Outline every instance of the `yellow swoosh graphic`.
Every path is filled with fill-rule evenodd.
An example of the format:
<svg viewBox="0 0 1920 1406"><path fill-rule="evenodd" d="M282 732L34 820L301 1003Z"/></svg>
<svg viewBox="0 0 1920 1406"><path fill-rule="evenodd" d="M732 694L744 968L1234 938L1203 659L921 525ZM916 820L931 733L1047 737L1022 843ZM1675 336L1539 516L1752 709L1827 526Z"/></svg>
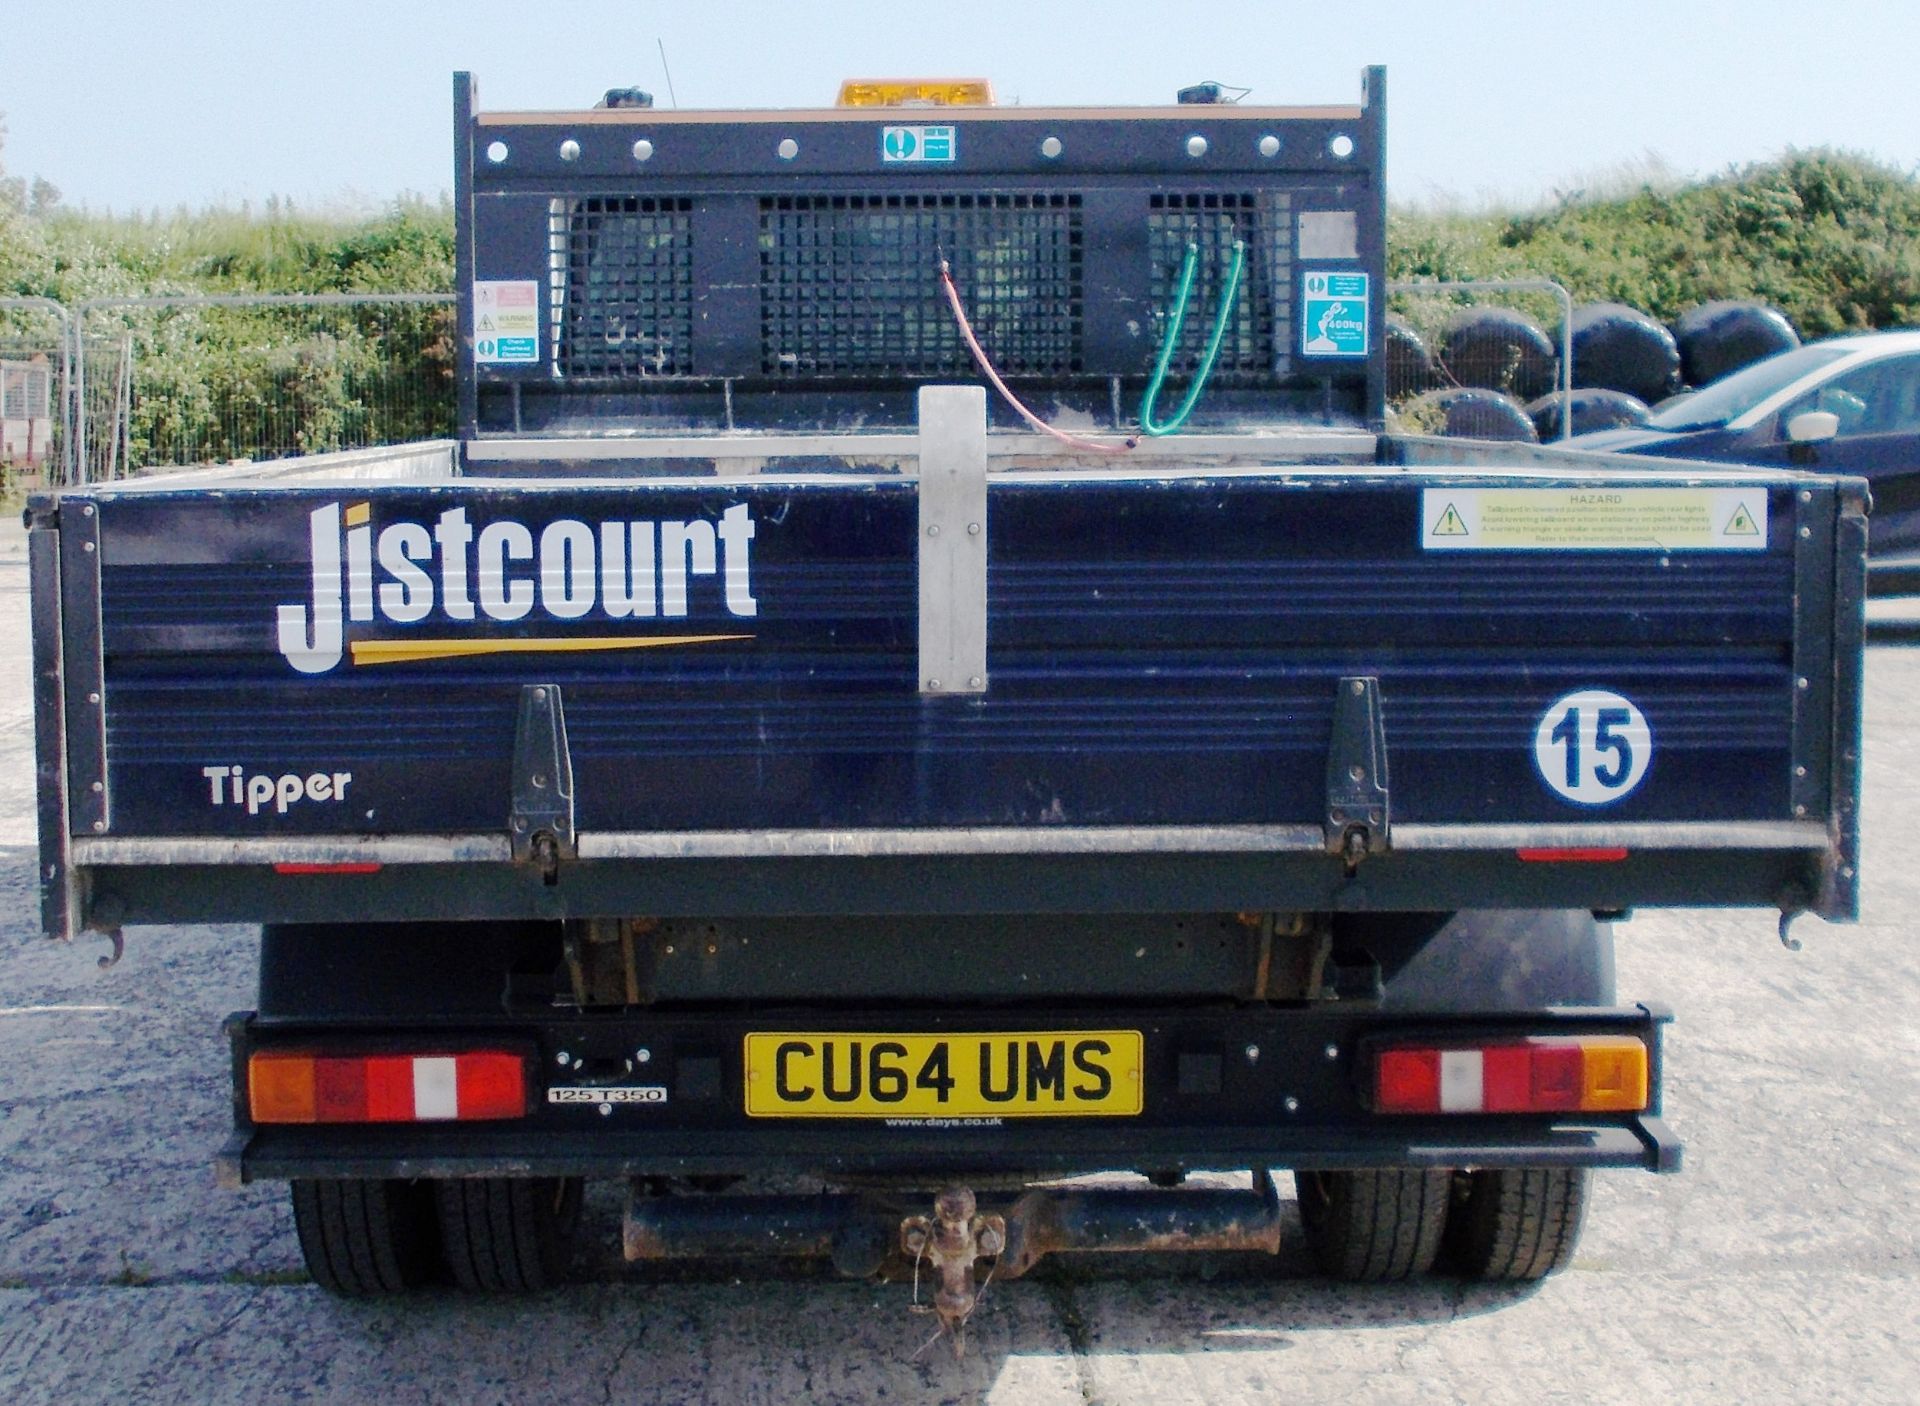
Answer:
<svg viewBox="0 0 1920 1406"><path fill-rule="evenodd" d="M353 665L374 665L500 654L614 651L697 644L754 638L749 634L712 634L704 635L484 639L462 638L351 641L349 647Z"/></svg>

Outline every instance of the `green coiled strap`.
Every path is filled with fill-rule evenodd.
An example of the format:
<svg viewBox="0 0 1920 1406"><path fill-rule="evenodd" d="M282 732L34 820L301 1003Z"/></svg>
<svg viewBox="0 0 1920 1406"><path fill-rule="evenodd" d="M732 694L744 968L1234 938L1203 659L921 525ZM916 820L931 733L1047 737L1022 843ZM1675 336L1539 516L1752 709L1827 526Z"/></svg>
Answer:
<svg viewBox="0 0 1920 1406"><path fill-rule="evenodd" d="M1188 243L1173 310L1141 408L1141 422L1146 435L1157 437L1171 434L1182 427L1196 405L1211 374L1233 312L1244 263L1245 242L1237 239L1232 246L1232 256L1222 298L1210 337L1185 398L1169 420L1162 424L1155 420L1155 405L1181 332L1197 268L1199 249L1196 243Z"/></svg>

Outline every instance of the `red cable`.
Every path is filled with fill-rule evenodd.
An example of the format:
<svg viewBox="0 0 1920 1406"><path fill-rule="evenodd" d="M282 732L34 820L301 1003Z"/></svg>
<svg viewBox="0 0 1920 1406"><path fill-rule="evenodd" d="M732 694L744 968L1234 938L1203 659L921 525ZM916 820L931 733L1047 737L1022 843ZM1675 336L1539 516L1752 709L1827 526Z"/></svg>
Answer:
<svg viewBox="0 0 1920 1406"><path fill-rule="evenodd" d="M947 262L942 260L939 272L945 293L962 336L981 372L1012 408L1033 428L1077 449L1104 454L1123 454L1135 448L1138 441L1131 437L1117 445L1083 439L1060 430L1044 422L1019 400L1000 377L977 339L964 310Z"/></svg>

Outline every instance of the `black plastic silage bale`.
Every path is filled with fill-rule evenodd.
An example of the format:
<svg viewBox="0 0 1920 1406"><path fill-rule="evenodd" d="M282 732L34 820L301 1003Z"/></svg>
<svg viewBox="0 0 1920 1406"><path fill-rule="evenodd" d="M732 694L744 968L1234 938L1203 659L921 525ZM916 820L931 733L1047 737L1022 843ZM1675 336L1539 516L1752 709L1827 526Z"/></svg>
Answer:
<svg viewBox="0 0 1920 1406"><path fill-rule="evenodd" d="M1671 327L1679 349L1685 381L1692 386L1701 387L1766 357L1797 347L1801 340L1783 312L1762 303L1750 301L1726 300L1705 303L1684 313Z"/></svg>
<svg viewBox="0 0 1920 1406"><path fill-rule="evenodd" d="M1449 325L1441 344L1440 363L1447 375L1460 386L1504 391L1524 401L1546 393L1555 383L1557 360L1555 345L1537 323L1520 313L1504 308L1480 308L1458 314Z"/></svg>
<svg viewBox="0 0 1920 1406"><path fill-rule="evenodd" d="M1680 356L1674 337L1661 323L1632 308L1620 303L1594 303L1575 309L1572 319L1573 384L1577 388L1609 389L1624 392L1650 404L1680 389Z"/></svg>
<svg viewBox="0 0 1920 1406"><path fill-rule="evenodd" d="M1390 314L1387 319L1384 346L1386 386L1386 396L1391 401L1424 392L1435 384L1435 370L1432 354L1418 332L1405 320Z"/></svg>
<svg viewBox="0 0 1920 1406"><path fill-rule="evenodd" d="M1648 405L1625 392L1588 388L1565 392L1555 392L1530 403L1524 408L1542 442L1561 438L1563 407L1570 413L1573 435L1615 428L1637 426L1644 423L1649 413Z"/></svg>
<svg viewBox="0 0 1920 1406"><path fill-rule="evenodd" d="M1482 388L1450 388L1429 392L1410 403L1403 415L1414 430L1447 436L1491 440L1537 442L1537 437L1533 423L1520 403L1505 394Z"/></svg>

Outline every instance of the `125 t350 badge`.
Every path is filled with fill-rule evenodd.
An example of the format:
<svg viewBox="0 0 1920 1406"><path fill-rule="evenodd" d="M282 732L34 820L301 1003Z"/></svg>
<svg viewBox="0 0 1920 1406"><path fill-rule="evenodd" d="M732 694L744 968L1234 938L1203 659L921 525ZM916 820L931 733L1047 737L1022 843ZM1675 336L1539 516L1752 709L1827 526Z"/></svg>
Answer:
<svg viewBox="0 0 1920 1406"><path fill-rule="evenodd" d="M550 1086L547 1091L547 1102L551 1104L568 1105L624 1104L628 1105L665 1104L668 1100L668 1090L663 1086L615 1086L569 1085L565 1086Z"/></svg>

